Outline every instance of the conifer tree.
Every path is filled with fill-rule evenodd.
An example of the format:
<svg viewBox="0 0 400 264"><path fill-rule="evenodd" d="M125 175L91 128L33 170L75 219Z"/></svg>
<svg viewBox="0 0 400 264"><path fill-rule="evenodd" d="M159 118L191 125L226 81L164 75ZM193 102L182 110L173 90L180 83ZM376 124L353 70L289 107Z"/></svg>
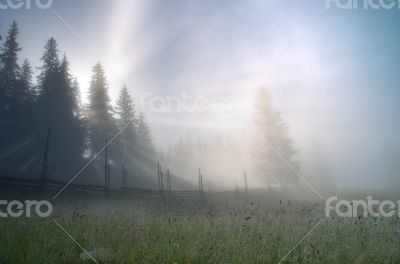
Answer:
<svg viewBox="0 0 400 264"><path fill-rule="evenodd" d="M42 58L43 65L40 67L41 71L39 75L39 93L37 103L37 124L36 137L43 139L48 129L51 129L51 139L49 153L52 153L50 163L52 164L51 168L54 169L52 173L62 177L70 176L80 163L82 159L84 140L84 135L83 125L79 116L76 115L77 109L77 91L73 86L68 61L65 54L61 62L58 55L57 43L54 38L50 38L47 43Z"/></svg>
<svg viewBox="0 0 400 264"><path fill-rule="evenodd" d="M0 79L0 106L3 111L14 111L18 107L16 104L16 99L20 93L18 83L18 74L19 70L18 59L18 53L21 49L18 44L17 39L19 32L18 27L16 21L13 21L11 25L2 48L1 47L0 60L1 64Z"/></svg>
<svg viewBox="0 0 400 264"><path fill-rule="evenodd" d="M27 59L25 59L21 68L19 76L19 82L20 90L22 95L20 99L20 104L27 104L31 105L33 102L36 96L32 81L32 74L33 74L31 65Z"/></svg>
<svg viewBox="0 0 400 264"><path fill-rule="evenodd" d="M120 144L123 158L126 162L127 155L135 156L135 143L137 139L136 132L136 114L134 104L131 96L126 86L124 86L121 90L117 104L117 113L119 118L118 121L118 130L124 129L120 136Z"/></svg>
<svg viewBox="0 0 400 264"><path fill-rule="evenodd" d="M142 171L143 175L150 175L154 166L155 162L155 152L153 144L150 130L146 122L144 114L140 113L138 118L137 131L138 152L137 157L138 160L141 164L140 170Z"/></svg>
<svg viewBox="0 0 400 264"><path fill-rule="evenodd" d="M93 68L93 72L89 92L89 96L88 117L90 121L90 143L92 151L95 151L105 144L105 140L109 140L116 131L114 120L112 114L112 108L110 104L110 99L108 93L108 86L104 70L101 64L97 63Z"/></svg>
<svg viewBox="0 0 400 264"><path fill-rule="evenodd" d="M289 136L287 127L282 118L280 113L274 109L270 95L264 89L260 89L256 98L255 111L255 124L257 135L255 135L255 143L252 151L254 166L254 173L262 180L269 185L279 185L283 186L296 183L298 182L298 177L292 169L300 170L300 166L294 159L295 155L298 151L294 149L292 140Z"/></svg>

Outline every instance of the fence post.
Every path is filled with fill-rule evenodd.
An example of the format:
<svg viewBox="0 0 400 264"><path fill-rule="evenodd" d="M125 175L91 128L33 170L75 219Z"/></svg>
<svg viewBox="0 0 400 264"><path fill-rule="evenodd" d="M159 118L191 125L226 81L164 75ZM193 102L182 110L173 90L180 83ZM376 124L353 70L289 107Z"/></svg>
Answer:
<svg viewBox="0 0 400 264"><path fill-rule="evenodd" d="M158 160L157 165L157 171L158 183L159 191L161 194L161 189L160 174L160 165Z"/></svg>
<svg viewBox="0 0 400 264"><path fill-rule="evenodd" d="M164 188L165 190L164 186L163 173L161 165L160 168L160 181L161 185L160 185L162 196L164 193Z"/></svg>
<svg viewBox="0 0 400 264"><path fill-rule="evenodd" d="M159 184L160 192L160 196L162 199L165 206L166 202L164 191L165 190L164 185L163 174L162 167L163 166L159 165Z"/></svg>
<svg viewBox="0 0 400 264"><path fill-rule="evenodd" d="M107 188L107 195L111 194L110 193L111 187L110 174L111 176L111 166L109 161L107 165L108 170L107 173L108 177Z"/></svg>
<svg viewBox="0 0 400 264"><path fill-rule="evenodd" d="M49 141L51 133L51 128L49 128L47 134L46 142L45 146L45 150L43 159L42 168L42 173L41 177L40 188L41 192L44 192L45 190L45 182L47 177L48 161L48 151Z"/></svg>
<svg viewBox="0 0 400 264"><path fill-rule="evenodd" d="M124 165L122 165L122 186L121 184L122 193L125 193L126 189L125 186L126 188L126 171Z"/></svg>
<svg viewBox="0 0 400 264"><path fill-rule="evenodd" d="M104 185L105 190L105 194L108 195L108 178L109 174L108 155L108 148L107 143L108 145L108 139L106 139L105 142L105 187Z"/></svg>
<svg viewBox="0 0 400 264"><path fill-rule="evenodd" d="M164 192L164 188L163 177L162 167L159 163L158 161L158 180L160 196L163 197Z"/></svg>
<svg viewBox="0 0 400 264"><path fill-rule="evenodd" d="M201 170L199 167L199 195L202 196L203 196L203 183L202 179L203 181L202 177Z"/></svg>
<svg viewBox="0 0 400 264"><path fill-rule="evenodd" d="M172 187L171 180L170 170L168 168L167 173L167 183L168 195L171 196Z"/></svg>
<svg viewBox="0 0 400 264"><path fill-rule="evenodd" d="M244 179L245 189L246 203L248 203L248 186L247 179L246 170L244 173Z"/></svg>
<svg viewBox="0 0 400 264"><path fill-rule="evenodd" d="M127 171L125 167L124 168L124 180L125 178L124 187L126 188L128 186L127 177Z"/></svg>

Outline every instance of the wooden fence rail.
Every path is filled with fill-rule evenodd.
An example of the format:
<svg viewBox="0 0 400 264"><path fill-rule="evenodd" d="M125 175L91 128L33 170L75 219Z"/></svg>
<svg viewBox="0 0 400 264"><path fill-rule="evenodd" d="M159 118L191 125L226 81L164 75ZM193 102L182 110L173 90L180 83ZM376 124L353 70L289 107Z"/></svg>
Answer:
<svg viewBox="0 0 400 264"><path fill-rule="evenodd" d="M44 186L45 190L50 191L58 191L68 184L67 183L60 181L49 179L45 179L39 178L35 179L21 178L9 177L0 175L0 190L6 190L23 189L25 188L37 190L41 190ZM124 187L122 185L120 189L106 188L101 185L93 185L73 184L69 184L65 189L66 192L81 193L103 193L124 194L128 194L142 196L152 196L163 197L165 194L160 192L160 190L156 190L140 188ZM198 191L182 190L184 191L169 190L165 195L171 196L188 197L192 197L201 196L201 193Z"/></svg>

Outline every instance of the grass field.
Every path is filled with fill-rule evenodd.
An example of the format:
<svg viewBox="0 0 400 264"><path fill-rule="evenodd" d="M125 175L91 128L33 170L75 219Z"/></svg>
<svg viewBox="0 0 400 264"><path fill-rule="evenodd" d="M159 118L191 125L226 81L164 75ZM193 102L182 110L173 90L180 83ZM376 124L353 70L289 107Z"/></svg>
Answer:
<svg viewBox="0 0 400 264"><path fill-rule="evenodd" d="M285 257L282 263L400 263L400 222L398 218L336 218L324 219L323 205L303 202L275 201L264 202L256 201L245 204L242 199L232 202L236 198L172 199L165 204L157 199L149 200L130 198L90 198L83 197L63 199L54 203L54 213L48 218L0 218L0 263L95 263L55 222L59 223L98 263L278 263ZM314 230L304 238L311 229Z"/></svg>

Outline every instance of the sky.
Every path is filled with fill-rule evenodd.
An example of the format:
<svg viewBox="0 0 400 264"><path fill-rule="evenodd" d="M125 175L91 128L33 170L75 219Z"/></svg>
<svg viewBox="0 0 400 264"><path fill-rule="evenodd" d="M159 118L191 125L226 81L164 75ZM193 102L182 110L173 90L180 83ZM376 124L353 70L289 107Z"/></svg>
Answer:
<svg viewBox="0 0 400 264"><path fill-rule="evenodd" d="M201 137L211 137L217 134L230 134L239 138L252 134L239 119L251 120L251 108L256 90L262 86L270 91L275 105L287 122L292 136L305 157L311 145L318 143L332 167L339 186L386 187L391 186L400 157L399 123L400 73L400 9L384 10L341 10L337 8L326 9L325 0L233 1L135 0L54 0L50 9L42 10L34 6L30 9L0 10L0 31L3 36L12 20L16 19L20 28L21 59L28 58L34 66L40 66L40 57L47 39L54 36L58 42L60 51L66 53L71 65L71 70L80 83L84 103L87 95L92 67L98 60L104 64L109 81L111 98L115 100L122 85L126 84L134 97L138 110L144 112L152 129L155 143L164 150L185 133ZM183 111L161 112L148 102L149 98L185 97L204 98L212 102L211 111Z"/></svg>

